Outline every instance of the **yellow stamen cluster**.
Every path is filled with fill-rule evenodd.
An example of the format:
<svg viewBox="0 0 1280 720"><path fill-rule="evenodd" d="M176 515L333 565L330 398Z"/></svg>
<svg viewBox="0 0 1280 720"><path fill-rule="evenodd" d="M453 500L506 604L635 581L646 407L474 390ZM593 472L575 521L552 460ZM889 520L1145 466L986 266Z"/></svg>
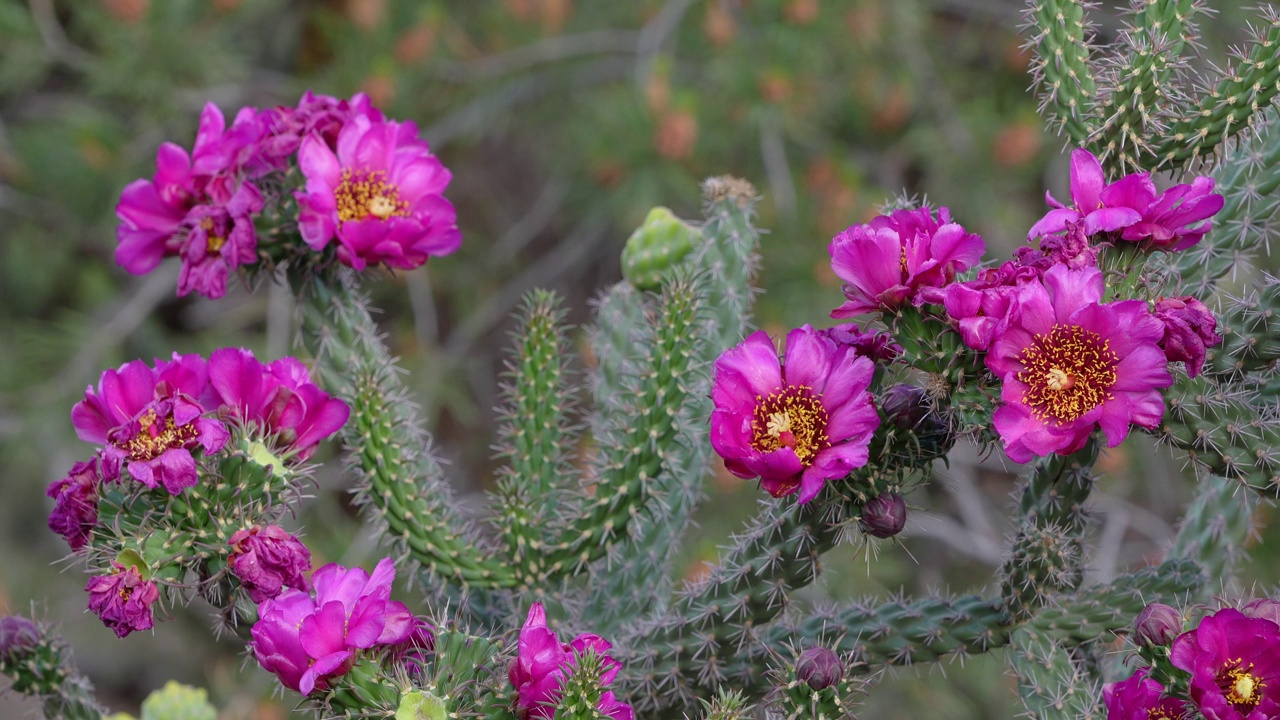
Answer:
<svg viewBox="0 0 1280 720"><path fill-rule="evenodd" d="M803 465L810 466L818 453L830 446L826 433L829 415L821 403L821 395L813 392L808 386L788 386L766 397L757 395L752 427L752 446L760 452L772 452L785 446L792 448Z"/></svg>
<svg viewBox="0 0 1280 720"><path fill-rule="evenodd" d="M214 223L211 218L204 218L201 222L201 227L206 233L206 255L214 255L218 254L227 241L226 237L213 235Z"/></svg>
<svg viewBox="0 0 1280 720"><path fill-rule="evenodd" d="M399 199L397 185L385 181L386 173L382 171L355 171L344 168L341 182L334 192L340 222L356 221L374 218L385 220L391 216L408 216L408 203Z"/></svg>
<svg viewBox="0 0 1280 720"><path fill-rule="evenodd" d="M1247 668L1242 668L1243 658L1228 663L1217 676L1217 682L1222 691L1227 702L1243 715L1247 715L1261 703L1262 694L1265 684L1262 679L1250 672L1254 667L1251 662Z"/></svg>
<svg viewBox="0 0 1280 720"><path fill-rule="evenodd" d="M140 428L137 436L119 445L128 453L131 460L144 461L154 459L170 448L180 447L186 443L197 439L197 429L191 424L177 427L172 416L167 417L162 425L157 425L157 417L154 410L148 410L139 420Z"/></svg>
<svg viewBox="0 0 1280 720"><path fill-rule="evenodd" d="M1077 325L1053 325L1049 332L1035 336L1033 342L1021 352L1019 359L1026 369L1018 373L1017 379L1029 387L1023 400L1037 419L1070 423L1114 396L1109 391L1117 379L1116 366L1120 359L1100 335Z"/></svg>

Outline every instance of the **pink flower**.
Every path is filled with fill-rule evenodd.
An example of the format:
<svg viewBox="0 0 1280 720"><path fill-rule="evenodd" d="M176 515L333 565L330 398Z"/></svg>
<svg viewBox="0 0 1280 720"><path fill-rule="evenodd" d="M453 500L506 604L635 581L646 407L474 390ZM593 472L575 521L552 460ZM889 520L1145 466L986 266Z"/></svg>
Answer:
<svg viewBox="0 0 1280 720"><path fill-rule="evenodd" d="M86 591L90 594L89 609L99 615L104 624L122 638L134 631L152 628L154 623L152 605L159 597L158 589L153 582L143 579L138 569L132 566L127 567L117 562L113 562L114 574L92 577L86 585Z"/></svg>
<svg viewBox="0 0 1280 720"><path fill-rule="evenodd" d="M361 650L403 643L415 631L415 619L406 606L389 598L395 572L391 559L382 559L371 575L359 568L348 569L331 563L316 571L312 577L314 595L294 589L285 590L276 598L263 601L259 606L259 618L252 628L250 646L256 658L263 667L276 675L285 686L306 695L318 688L326 688L329 681L346 673L355 663Z"/></svg>
<svg viewBox="0 0 1280 720"><path fill-rule="evenodd" d="M96 457L87 462L77 462L66 477L54 482L47 488L46 495L55 500L55 506L48 519L48 527L66 540L73 551L78 550L87 544L98 519L98 489L101 482L98 467L98 461Z"/></svg>
<svg viewBox="0 0 1280 720"><path fill-rule="evenodd" d="M182 263L178 282L178 296L185 296L194 290L207 297L216 299L225 296L228 275L240 266L252 264L257 260L254 216L262 211L265 202L258 190L248 182L243 182L226 203L196 205L183 220L189 230L181 252Z"/></svg>
<svg viewBox="0 0 1280 720"><path fill-rule="evenodd" d="M561 644L556 634L547 628L545 611L541 603L533 603L519 637L517 658L509 665L509 680L517 692L516 711L520 720L549 720L553 717L565 674L571 671L578 655L590 650L602 657L604 671L601 677L601 686L608 685L618 675L619 663L605 653L612 647L611 643L593 634L580 634L569 644ZM615 720L633 720L635 714L629 705L619 702L611 691L605 691L597 706L598 711Z"/></svg>
<svg viewBox="0 0 1280 720"><path fill-rule="evenodd" d="M1170 655L1173 666L1190 673L1190 695L1198 710L1208 720L1267 720L1280 716L1280 626L1268 619L1248 617L1233 608L1226 608L1204 618L1195 630L1185 633L1174 641Z"/></svg>
<svg viewBox="0 0 1280 720"><path fill-rule="evenodd" d="M1223 338L1216 333L1216 318L1206 306L1194 297L1186 296L1178 298L1162 298L1155 303L1154 316L1163 324L1164 332L1160 345L1170 362L1183 361L1189 376L1194 377L1200 373L1206 358L1206 348L1216 346Z"/></svg>
<svg viewBox="0 0 1280 720"><path fill-rule="evenodd" d="M1029 239L1062 232L1071 224L1080 223L1086 236L1124 229L1142 220L1141 212L1126 204L1136 192L1149 185L1154 193L1154 187L1146 174L1131 175L1108 187L1101 165L1096 157L1086 150L1078 149L1071 153L1070 189L1073 206L1068 208L1046 191L1046 201L1054 208L1032 227L1028 234Z"/></svg>
<svg viewBox="0 0 1280 720"><path fill-rule="evenodd" d="M1164 689L1158 682L1147 677L1148 669L1142 668L1125 681L1109 684L1103 687L1104 702L1107 709L1107 720L1177 720L1185 716L1185 707L1183 702L1173 698L1163 697Z"/></svg>
<svg viewBox="0 0 1280 720"><path fill-rule="evenodd" d="M132 274L144 274L153 271L165 256L209 254L208 233L192 235L192 229L219 211L212 209L192 215L192 211L202 204L216 208L229 204L240 190L242 164L254 153L261 129L251 108L242 109L229 131L221 111L212 104L207 104L201 115L199 130L191 154L173 143L164 143L157 152L156 172L152 179L139 179L126 187L117 206L118 217L116 261ZM257 244L251 236L239 239L234 258L221 255L225 261L242 257L241 247L247 244L251 252ZM191 242L202 244L202 251L187 248ZM187 291L199 284L190 282Z"/></svg>
<svg viewBox="0 0 1280 720"><path fill-rule="evenodd" d="M214 394L214 404L224 406L242 422L256 424L262 432L277 439L286 453L295 454L302 459L309 457L319 443L339 430L349 418L350 409L347 404L330 396L311 381L309 371L297 358L285 357L265 365L256 359L249 350L225 347L212 353L209 362L209 378Z"/></svg>
<svg viewBox="0 0 1280 720"><path fill-rule="evenodd" d="M132 478L150 487L164 485L174 495L198 482L196 463L191 451L199 446L207 455L220 451L229 439L229 433L221 422L204 416L206 411L199 401L209 396L206 362L197 355L175 355L172 361L158 361L153 369L141 361L132 361L115 370L106 370L101 377L97 389L86 388L85 399L72 408L73 423L80 438L88 442L104 445L101 455L101 471L104 482L119 479L122 468L127 468Z"/></svg>
<svg viewBox="0 0 1280 720"><path fill-rule="evenodd" d="M919 303L916 297L921 288L946 286L958 273L967 270L980 260L985 250L982 238L951 221L947 208L940 208L936 221L928 208L913 210L896 210L891 215L877 217L869 224L852 226L836 236L829 245L833 271L844 283L845 303L830 313L834 318L847 318L875 310L891 310L909 302Z"/></svg>
<svg viewBox="0 0 1280 720"><path fill-rule="evenodd" d="M1179 251L1194 246L1213 228L1210 218L1223 208L1224 200L1222 195L1213 193L1214 183L1213 178L1202 176L1196 178L1193 183L1176 185L1157 197L1153 186L1137 188L1124 202L1139 210L1141 217L1140 221L1125 228L1121 234L1122 240L1147 243L1153 247L1170 251Z"/></svg>
<svg viewBox="0 0 1280 720"><path fill-rule="evenodd" d="M799 491L799 502L805 503L817 496L827 480L840 478L869 461L868 445L879 420L869 389L875 365L850 345L837 343L827 335L806 325L788 333L784 362L780 363L773 342L760 330L720 356L715 365L710 441L729 471L742 478L760 477L763 487L776 498Z"/></svg>
<svg viewBox="0 0 1280 720"><path fill-rule="evenodd" d="M303 591L308 589L305 573L311 566L310 550L294 536L278 526L270 525L263 527L255 525L251 528L240 530L233 534L229 541L232 551L229 565L232 573L238 578L252 600L257 603L276 597L287 587Z"/></svg>
<svg viewBox="0 0 1280 720"><path fill-rule="evenodd" d="M856 323L846 323L817 331L821 335L835 342L838 346L845 345L852 347L857 354L870 359L874 362L889 362L900 356L904 349L894 341L890 334L882 331L863 331Z"/></svg>
<svg viewBox="0 0 1280 720"><path fill-rule="evenodd" d="M1131 300L1100 304L1104 288L1102 273L1095 268L1074 270L1060 264L1047 270L1041 283L1022 284L1005 319L996 330L985 364L1003 381L1002 406L994 414L994 424L1009 457L1018 463L1053 453L1069 454L1081 449L1095 428L1101 427L1111 448L1124 440L1131 424L1146 428L1156 427L1165 410L1159 389L1173 384L1165 356L1158 346L1164 328L1149 313L1143 301Z"/></svg>
<svg viewBox="0 0 1280 720"><path fill-rule="evenodd" d="M321 251L336 235L339 260L359 270L371 263L384 263L394 268L409 269L423 265L429 256L447 255L457 249L461 241L453 206L441 195L452 177L417 134L414 123L382 122L357 114L338 133L336 152L317 135L311 135L302 141L297 160L307 183L304 191L297 192L300 234L310 247Z"/></svg>

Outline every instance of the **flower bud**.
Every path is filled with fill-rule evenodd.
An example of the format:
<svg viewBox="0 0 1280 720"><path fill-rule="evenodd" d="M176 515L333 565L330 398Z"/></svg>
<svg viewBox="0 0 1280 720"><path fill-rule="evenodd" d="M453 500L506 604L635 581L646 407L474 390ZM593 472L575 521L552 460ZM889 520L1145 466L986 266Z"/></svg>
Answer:
<svg viewBox="0 0 1280 720"><path fill-rule="evenodd" d="M1206 358L1206 348L1216 346L1223 339L1216 331L1216 318L1204 304L1194 297L1185 296L1174 298L1162 298L1155 304L1154 315L1164 326L1164 335L1159 345L1170 362L1183 361L1190 378L1199 375Z"/></svg>
<svg viewBox="0 0 1280 720"><path fill-rule="evenodd" d="M886 419L898 428L905 429L917 428L929 414L930 408L925 388L909 384L897 384L882 393L879 399Z"/></svg>
<svg viewBox="0 0 1280 720"><path fill-rule="evenodd" d="M1280 601L1264 598L1258 598L1250 601L1242 608L1242 612L1246 616L1269 620L1280 625Z"/></svg>
<svg viewBox="0 0 1280 720"><path fill-rule="evenodd" d="M39 631L34 622L24 617L16 616L7 616L0 618L0 660L9 657L17 651L22 649L35 647L39 642Z"/></svg>
<svg viewBox="0 0 1280 720"><path fill-rule="evenodd" d="M1136 642L1143 647L1167 646L1182 633L1183 625L1183 619L1179 611L1168 605L1160 603L1153 603L1146 606L1140 613L1135 621L1134 629Z"/></svg>
<svg viewBox="0 0 1280 720"><path fill-rule="evenodd" d="M811 689L818 691L828 688L842 680L845 672L844 665L837 654L833 651L824 647L811 647L803 652L797 660L796 669L797 679L807 684Z"/></svg>
<svg viewBox="0 0 1280 720"><path fill-rule="evenodd" d="M879 495L871 500L864 506L860 521L860 526L863 532L878 538L887 538L895 536L902 531L906 523L907 511L904 499L899 494L890 492Z"/></svg>
<svg viewBox="0 0 1280 720"><path fill-rule="evenodd" d="M621 268L624 276L635 288L643 290L655 290L660 287L663 272L677 264L701 242L701 235L698 229L676 217L669 209L659 206L650 210L643 223L628 239L621 256Z"/></svg>

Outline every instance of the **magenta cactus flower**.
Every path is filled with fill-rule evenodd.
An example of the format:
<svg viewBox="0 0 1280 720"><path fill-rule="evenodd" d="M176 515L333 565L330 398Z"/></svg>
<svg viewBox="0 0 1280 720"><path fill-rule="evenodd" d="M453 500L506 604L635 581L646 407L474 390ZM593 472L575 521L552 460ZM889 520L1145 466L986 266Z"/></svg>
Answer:
<svg viewBox="0 0 1280 720"><path fill-rule="evenodd" d="M1070 192L1073 205L1069 208L1046 191L1046 202L1054 208L1032 227L1028 234L1028 240L1063 232L1072 224L1080 224L1085 235L1091 236L1101 232L1111 232L1123 229L1142 221L1142 212L1127 205L1139 191L1134 188L1150 185L1150 178L1144 173L1129 176L1108 187L1102 167L1096 156L1083 148L1071 152Z"/></svg>
<svg viewBox="0 0 1280 720"><path fill-rule="evenodd" d="M347 421L351 410L347 404L332 397L312 382L307 368L295 358L287 357L265 364L257 360L249 350L225 347L212 353L209 360L209 381L214 393L214 403L225 408L241 422L254 424L265 434L274 438L284 453L306 459L320 442L336 433Z"/></svg>
<svg viewBox="0 0 1280 720"><path fill-rule="evenodd" d="M1170 251L1180 251L1196 245L1212 228L1211 217L1221 210L1225 202L1223 196L1213 192L1215 186L1213 178L1200 175L1190 184L1178 184L1158 196L1153 185L1149 182L1132 186L1120 201L1138 210L1142 216L1139 221L1123 229L1119 237L1126 241L1147 243L1150 247Z"/></svg>
<svg viewBox="0 0 1280 720"><path fill-rule="evenodd" d="M1280 716L1280 626L1271 620L1247 616L1232 607L1205 617L1197 628L1180 636L1173 643L1169 659L1174 667L1190 673L1189 692L1197 710L1208 720L1266 720Z"/></svg>
<svg viewBox="0 0 1280 720"><path fill-rule="evenodd" d="M518 655L508 668L509 680L517 692L516 711L520 720L549 720L553 717L564 677L576 663L576 657L590 649L601 656L605 670L601 677L601 685L608 685L618 673L619 663L606 653L613 645L595 634L581 634L568 644L562 644L554 632L547 627L545 610L541 603L534 602L530 609L518 640ZM615 720L633 720L635 714L629 705L619 702L611 691L605 691L596 707L601 713Z"/></svg>
<svg viewBox="0 0 1280 720"><path fill-rule="evenodd" d="M1163 416L1164 406L1160 390L1173 384L1164 353L1158 346L1164 330L1142 301L1131 300L1102 304L1103 276L1096 268L1073 270L1060 264L1047 270L1041 283L1022 284L1004 323L998 328L985 359L989 369L1003 380L1002 405L994 414L994 424L1010 458L1019 463L1054 453L1069 454L1081 449L1094 429L1101 427L1110 448L1126 438L1131 425L1154 428Z"/></svg>
<svg viewBox="0 0 1280 720"><path fill-rule="evenodd" d="M177 290L179 296L185 296L194 290L207 297L216 299L224 296L229 275L240 266L254 263L257 259L257 244L254 217L263 210L264 202L260 192L250 183L244 181L225 203L196 205L183 220L189 230L180 253L182 261Z"/></svg>
<svg viewBox="0 0 1280 720"><path fill-rule="evenodd" d="M157 152L156 172L152 179L139 179L126 187L117 206L118 217L116 261L132 274L144 274L153 271L165 256L199 253L186 247L193 241L204 246L204 253L209 254L209 234L196 233L194 239L189 231L215 213L212 209L191 217L190 212L200 205L220 206L229 204L240 188L242 164L254 154L262 130L251 108L242 109L229 130L220 110L210 102L202 111L198 133L191 153L172 143L164 143ZM239 238L234 257L240 258L246 238ZM222 257L220 245L214 252ZM212 235L225 240L228 235Z"/></svg>
<svg viewBox="0 0 1280 720"><path fill-rule="evenodd" d="M159 591L154 583L143 578L137 567L124 565L113 561L114 573L90 578L85 589L90 594L89 609L98 615L104 624L122 638L135 631L149 629L154 625L152 605L159 599Z"/></svg>
<svg viewBox="0 0 1280 720"><path fill-rule="evenodd" d="M391 559L382 559L371 575L360 568L349 569L335 564L325 565L312 575L314 594L288 588L275 598L263 601L259 606L259 618L251 630L251 649L262 667L276 675L284 686L306 695L317 689L326 689L329 681L348 672L358 659L361 650L404 643L415 631L415 619L406 606L389 598L395 572Z"/></svg>
<svg viewBox="0 0 1280 720"><path fill-rule="evenodd" d="M367 115L356 115L339 132L335 150L314 134L303 140L297 157L306 182L305 190L297 192L300 234L310 247L319 251L337 237L339 260L359 270L369 264L383 263L397 269L411 269L422 265L429 257L452 253L462 242L453 206L441 195L452 177L421 139L415 124L371 120Z"/></svg>
<svg viewBox="0 0 1280 720"><path fill-rule="evenodd" d="M229 432L220 421L205 416L206 410L198 401L209 397L207 367L202 357L175 354L172 361L157 361L154 369L141 361L128 362L118 369L103 372L96 391L92 386L86 389L85 399L72 408L73 423L81 440L103 445L100 470L104 481L115 481L126 468L132 478L150 487L162 485L174 495L198 482L195 459L191 452L199 446L207 455L220 451L229 439Z"/></svg>
<svg viewBox="0 0 1280 720"><path fill-rule="evenodd" d="M1126 680L1120 682L1107 684L1103 689L1103 697L1107 712L1107 720L1178 720L1184 717L1186 711L1184 702L1175 698L1164 697L1164 688L1158 682L1147 677L1148 669L1143 667Z"/></svg>
<svg viewBox="0 0 1280 720"><path fill-rule="evenodd" d="M847 345L853 347L856 353L875 362L890 362L902 354L903 348L893 341L892 335L882 331L864 331L856 323L846 323L829 328L816 331L839 345Z"/></svg>
<svg viewBox="0 0 1280 720"><path fill-rule="evenodd" d="M939 208L937 219L928 208L893 211L890 215L877 217L868 224L851 226L833 238L829 246L833 271L844 283L845 303L831 312L833 318L848 318L875 310L892 310L917 300L917 294L922 288L946 286L958 274L977 264L985 251L985 244L980 236L968 232L960 225L951 221L948 208Z"/></svg>
<svg viewBox="0 0 1280 720"><path fill-rule="evenodd" d="M308 586L305 574L311 568L311 555L309 549L297 538L277 525L256 526L238 531L228 540L232 550L229 566L231 571L240 581L252 600L257 603L276 597L287 587L306 592Z"/></svg>
<svg viewBox="0 0 1280 720"><path fill-rule="evenodd" d="M1169 362L1183 361L1189 377L1195 377L1200 373L1206 358L1207 349L1220 343L1223 339L1216 331L1216 317L1202 302L1190 295L1176 298L1161 298L1155 303L1154 316L1163 324L1164 332L1160 345Z"/></svg>
<svg viewBox="0 0 1280 720"><path fill-rule="evenodd" d="M98 490L101 480L98 465L96 456L88 462L77 462L67 476L50 484L45 494L55 500L55 506L48 519L48 527L66 540L73 551L78 550L86 545L98 518Z"/></svg>
<svg viewBox="0 0 1280 720"><path fill-rule="evenodd" d="M722 354L715 364L715 379L712 391L711 443L729 471L742 478L761 478L761 485L776 498L798 492L802 504L816 497L827 480L841 478L868 461L868 444L880 420L868 389L874 372L873 361L859 355L853 346L839 343L807 325L788 333L784 360L780 363L774 344L762 330Z"/></svg>

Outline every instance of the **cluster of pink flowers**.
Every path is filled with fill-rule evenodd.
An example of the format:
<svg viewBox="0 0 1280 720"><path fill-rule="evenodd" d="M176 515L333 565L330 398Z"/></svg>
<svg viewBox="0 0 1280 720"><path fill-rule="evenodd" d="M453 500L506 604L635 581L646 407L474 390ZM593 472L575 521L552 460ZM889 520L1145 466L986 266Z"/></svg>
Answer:
<svg viewBox="0 0 1280 720"><path fill-rule="evenodd" d="M105 372L72 409L72 421L80 438L100 447L90 461L77 463L65 477L50 484L46 494L55 501L47 525L80 552L90 541L99 521L99 501L105 483L132 481L176 495L200 482L200 458L217 455L229 445L234 431L267 445L281 462L295 463L310 456L318 444L346 424L350 408L312 383L307 368L291 356L264 364L243 348L215 350L208 360L191 353L153 362L133 361ZM254 601L277 596L283 587L307 588L303 574L310 566L309 551L295 538L274 525L243 530L232 536L230 569ZM160 597L156 586L139 568L116 565L111 573L90 579L91 608L120 635L152 626L151 604Z"/></svg>
<svg viewBox="0 0 1280 720"><path fill-rule="evenodd" d="M1208 720L1266 720L1280 715L1280 602L1258 598L1240 609L1225 608L1204 617L1195 628L1182 632L1182 617L1171 607L1154 604L1138 618L1135 631L1143 655L1170 669L1170 688L1153 678L1151 668L1142 667L1126 680L1105 686L1103 694L1109 720L1175 720L1188 716L1192 708Z"/></svg>
<svg viewBox="0 0 1280 720"><path fill-rule="evenodd" d="M620 667L618 662L605 653L612 648L612 644L595 634L580 634L569 643L561 643L555 633L547 627L545 610L540 603L533 603L519 636L517 657L511 664L508 671L509 679L516 692L516 713L520 720L549 720L555 715L555 706L560 697L565 674L571 672L580 656L589 651L599 656L605 669L600 680L602 686L608 686L616 676ZM605 690L602 694L597 705L599 713L614 720L634 720L634 712L630 705L619 701L613 692Z"/></svg>
<svg viewBox="0 0 1280 720"><path fill-rule="evenodd" d="M132 274L154 271L164 257L180 256L179 296L194 291L215 299L224 295L228 278L240 267L256 264L267 252L259 242L299 245L297 236L312 250L322 251L336 242L337 260L359 269L378 262L406 270L424 264L429 257L452 253L461 243L454 208L442 195L452 177L419 136L417 125L386 120L362 93L347 100L307 93L295 107L241 108L228 128L222 112L211 103L204 108L192 151L169 142L158 148L154 177L135 181L125 188L118 204L117 262ZM280 215L270 205L284 206L290 198L263 191L291 181L295 174L285 172L296 164L306 185L293 191L300 211L288 227L274 228L260 237L257 225Z"/></svg>

